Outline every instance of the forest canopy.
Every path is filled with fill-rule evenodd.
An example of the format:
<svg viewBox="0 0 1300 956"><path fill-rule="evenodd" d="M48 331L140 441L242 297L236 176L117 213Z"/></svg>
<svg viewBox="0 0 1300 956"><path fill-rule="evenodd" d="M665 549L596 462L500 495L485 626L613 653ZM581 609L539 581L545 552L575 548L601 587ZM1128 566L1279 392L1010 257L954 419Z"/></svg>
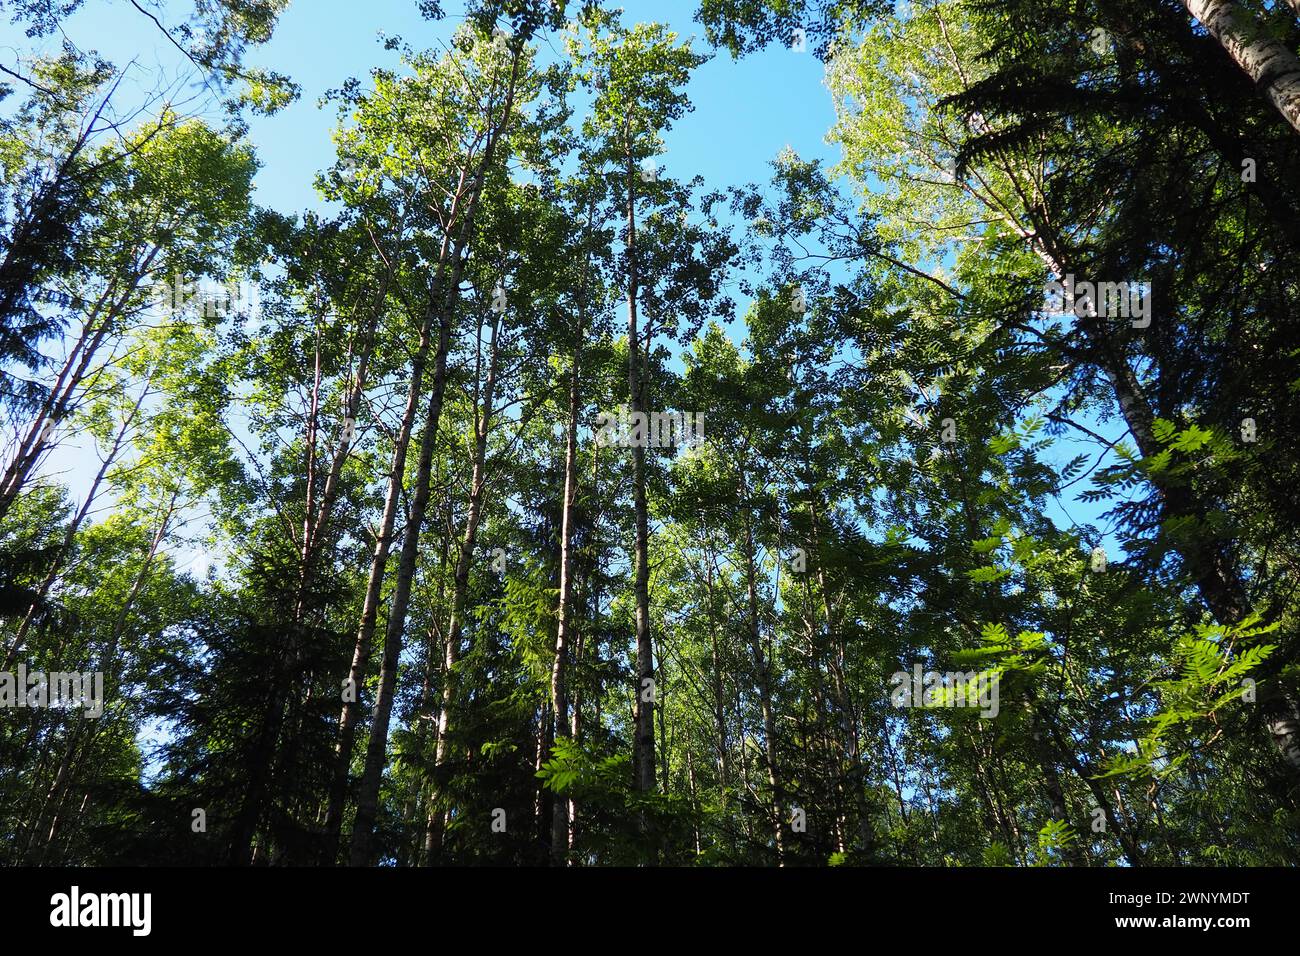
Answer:
<svg viewBox="0 0 1300 956"><path fill-rule="evenodd" d="M340 75L316 107L333 149L296 155L293 175L320 199L312 208L279 207L259 189L259 135L300 105L302 86L260 54L296 22L288 0L0 0L0 748L0 864L55 865L1295 866L1300 863L1300 428L1300 4L1294 0L697 0L685 23L595 0L409 1L425 29L384 34L365 75ZM690 122L702 75L777 50L818 63L833 161L788 147L768 157L764 181L716 182L665 159L665 140ZM77 46L74 24L108 11L126 47L146 51L129 60Z"/></svg>

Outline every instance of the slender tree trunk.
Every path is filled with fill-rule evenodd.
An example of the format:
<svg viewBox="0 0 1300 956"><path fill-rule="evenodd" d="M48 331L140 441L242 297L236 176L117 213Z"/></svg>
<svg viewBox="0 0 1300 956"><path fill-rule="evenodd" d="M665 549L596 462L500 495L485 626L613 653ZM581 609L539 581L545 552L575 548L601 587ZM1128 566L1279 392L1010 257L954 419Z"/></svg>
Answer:
<svg viewBox="0 0 1300 956"><path fill-rule="evenodd" d="M467 239L488 156L471 181L469 158L461 167L444 234L431 290L432 300L423 320L404 412L395 442L385 501L370 567L360 622L340 716L333 774L325 818L324 860L331 864L337 859L359 708L359 694L371 652L387 565L402 495L408 451L423 387L423 381L432 339L433 324L439 313L440 300L448 300L456 295L459 279L463 244ZM447 290L443 284L451 257L456 259L456 277ZM469 211L462 222L461 211L468 198ZM452 235L459 227L460 233L454 240Z"/></svg>
<svg viewBox="0 0 1300 956"><path fill-rule="evenodd" d="M583 727L581 687L578 685L573 687L570 726L570 736L575 744L581 744ZM571 796L567 801L567 831L565 840L567 848L566 860L571 863L578 830L577 811L577 801ZM575 628L574 635L575 639L573 659L575 669L582 664L585 641L585 632L581 629Z"/></svg>
<svg viewBox="0 0 1300 956"><path fill-rule="evenodd" d="M0 518L7 513L25 486L47 446L47 427L63 419L72 407L75 393L87 376L92 361L110 332L125 312L142 279L146 276L160 251L160 247L153 247L145 254L136 268L120 281L115 277L98 297L36 417L21 441L0 482Z"/></svg>
<svg viewBox="0 0 1300 956"><path fill-rule="evenodd" d="M409 445L421 394L421 388L431 340L432 309L423 324L415 358L411 369L412 377L402 418L395 441L383 511L376 535L356 642L347 680L345 684L336 745L333 774L324 823L325 837L322 856L325 863L333 864L337 857L357 719L360 707L359 695L368 662L377 621L385 573L401 499Z"/></svg>
<svg viewBox="0 0 1300 956"><path fill-rule="evenodd" d="M306 606L323 537L332 517L342 470L352 446L356 419L368 379L369 367L373 352L379 311L386 294L387 275L378 293L371 323L363 334L362 347L357 370L349 388L344 410L344 428L337 440L323 486L317 497L316 488L316 436L318 432L319 392L319 371L314 384L308 446L306 507L304 514L298 587L294 605L294 625L300 625L305 618Z"/></svg>
<svg viewBox="0 0 1300 956"><path fill-rule="evenodd" d="M1098 808L1102 810L1110 829L1114 833L1124 852L1129 865L1134 867L1143 865L1144 859L1140 845L1125 821L1120 817L1100 781L1097 769L1081 760L1069 742L1065 740L1057 726L1050 724L1049 728L1056 749L1070 765L1092 794Z"/></svg>
<svg viewBox="0 0 1300 956"><path fill-rule="evenodd" d="M372 710L370 733L358 795L351 847L350 861L353 866L373 865L373 831L377 813L378 797L386 755L387 737L406 616L417 563L420 533L429 501L432 458L441 410L443 375L439 374L432 390L420 438L420 449L412 499L396 573L396 580L385 630L384 650L379 677L379 684ZM439 373L445 363L450 318L445 315L440 322L439 345Z"/></svg>
<svg viewBox="0 0 1300 956"><path fill-rule="evenodd" d="M1043 731L1040 715L1035 711L1032 716L1032 734L1037 752L1039 767L1043 775L1044 788L1048 799L1051 817L1055 821L1070 825L1069 814L1064 792L1051 751ZM1065 844L1062 853L1063 858L1070 866L1084 866L1085 862L1079 843L1081 835L1074 827L1070 826L1070 832L1074 837Z"/></svg>
<svg viewBox="0 0 1300 956"><path fill-rule="evenodd" d="M724 812L728 802L727 791L730 786L729 747L723 680L723 670L720 652L714 590L714 566L711 547L705 565L707 608L712 667L713 714L717 736L718 769L721 795L720 802ZM711 540L706 526L703 533L706 547L710 546Z"/></svg>
<svg viewBox="0 0 1300 956"><path fill-rule="evenodd" d="M180 491L179 486L172 493L140 567L110 629L109 638L97 669L101 672L109 673L117 659L117 651L126 626L130 611L151 574L156 557L176 512ZM92 726L84 717L78 723L65 751L53 784L48 792L31 830L30 840L34 840L41 828L41 822L51 805L56 809L63 799L63 788L68 781L67 775L79 748L88 747L99 729L98 723ZM58 829L53 824L45 845L47 851ZM108 715L101 715L102 720L110 720ZM28 852L33 849L29 841Z"/></svg>
<svg viewBox="0 0 1300 956"><path fill-rule="evenodd" d="M1230 543L1210 534L1193 543L1181 542L1177 548L1203 601L1221 625L1237 625L1250 611L1250 603ZM1154 412L1136 375L1115 338L1103 323L1093 320L1081 324L1098 364L1112 387L1122 415L1143 457L1155 455L1162 449L1154 434ZM1291 693L1270 680L1260 682L1256 700L1273 746L1293 777L1300 776L1300 705ZM1168 480L1163 472L1152 472L1147 475L1160 497L1163 517L1196 519L1211 510L1196 498L1190 487ZM1039 224L1033 239L1034 250L1058 279L1072 272L1053 231Z"/></svg>
<svg viewBox="0 0 1300 956"><path fill-rule="evenodd" d="M697 788L692 749L688 738L686 750L686 757L688 793L692 810L693 832L693 843L696 856L700 856L702 851L700 830L698 822L699 818L699 803L697 793Z"/></svg>
<svg viewBox="0 0 1300 956"><path fill-rule="evenodd" d="M649 574L648 551L649 526L646 484L645 446L640 442L633 442L631 450L633 458L633 492L635 516L634 595L635 599L636 677L634 721L634 779L637 789L647 793L655 789L654 674L653 645L650 624L648 585ZM643 376L639 365L641 342L638 326L638 300L640 289L638 266L635 178L631 144L626 144L626 251L628 259L628 286L627 290L629 411L633 417L644 410ZM648 340L646 354L651 352Z"/></svg>
<svg viewBox="0 0 1300 956"><path fill-rule="evenodd" d="M466 527L460 547L453 584L452 603L445 654L443 690L438 725L438 739L435 755L435 768L442 768L447 760L452 709L456 704L455 665L459 659L469 579L483 508L486 479L486 447L491 418L497 370L496 326L493 327L490 366L484 393L484 407L477 424ZM427 846L430 864L441 850L447 808L436 809L430 826Z"/></svg>
<svg viewBox="0 0 1300 956"><path fill-rule="evenodd" d="M858 714L848 683L845 642L834 614L822 557L817 495L810 486L809 497L812 543L817 563L816 572L827 630L835 652L835 665L832 670L841 718L841 729L851 770L845 785L852 791L851 800L857 815L859 847L862 853L869 854L874 844L864 778L866 768L862 760Z"/></svg>
<svg viewBox="0 0 1300 956"><path fill-rule="evenodd" d="M490 132L468 196L468 204L452 254L451 276L445 285L435 282L433 307L440 310L440 331L433 388L427 415L416 486L416 495L406 533L385 639L385 655L373 715L374 720L358 801L358 808L351 854L352 866L369 865L379 786L385 761L388 726L407 608L418 550L418 543L428 499L428 487L433 450L445 392L447 361L454 308L465 263L464 253L473 235L477 208L500 141L510 124L520 65L520 51L517 47L512 57L511 72L500 121ZM494 107L489 105L489 125L493 118ZM462 167L461 180L463 185L466 170ZM447 265L440 260L440 272ZM444 744L440 733L439 748Z"/></svg>
<svg viewBox="0 0 1300 956"><path fill-rule="evenodd" d="M39 586L33 600L18 629L6 655L3 667L6 671L13 666L17 654L22 647L41 605L73 551L77 533L98 496L99 489L108 471L119 455L130 428L139 413L152 380L151 376L144 384L140 394L123 423L116 433L111 447L95 476L79 510L67 528L59 554Z"/></svg>
<svg viewBox="0 0 1300 956"><path fill-rule="evenodd" d="M573 583L572 554L572 528L577 476L577 421L580 409L579 398L583 324L580 316L576 338L570 378L565 460L565 471L560 540L560 578L556 638L551 677L551 695L555 730L552 738L560 736L568 721L568 703L566 677ZM551 861L553 865L563 865L567 854L569 823L569 801L558 797L554 801L551 834Z"/></svg>
<svg viewBox="0 0 1300 956"><path fill-rule="evenodd" d="M583 715L583 684L569 680L572 691L571 738L577 743L582 743L584 726ZM572 797L568 802L569 829L568 836L569 858L571 862L579 833L578 804ZM598 445L592 447L591 498L599 502L599 467L600 449ZM583 663L587 642L587 629L576 629L576 641L573 659L575 668ZM592 596L590 620L594 629L600 611L600 588L597 580ZM595 696L595 724L600 725L599 688ZM597 636L593 629L592 639L593 645L592 652L599 655L599 645ZM584 580L583 596L591 582L589 577ZM590 522L593 527L599 524L598 515Z"/></svg>
<svg viewBox="0 0 1300 956"><path fill-rule="evenodd" d="M572 545L574 510L577 491L577 432L580 409L581 363L584 342L588 277L591 265L588 253L583 275L581 302L574 342L569 386L565 460L565 470L560 539L560 578L558 602L556 639L551 674L551 692L554 727L551 746L567 727L569 706L566 681L566 671L572 625L570 620L573 591ZM564 865L568 848L570 801L557 796L554 801L551 837L551 864ZM587 232L591 231L595 207L588 205Z"/></svg>
<svg viewBox="0 0 1300 956"><path fill-rule="evenodd" d="M316 567L328 538L329 525L337 498L338 483L354 439L355 420L366 385L376 337L376 327L391 275L385 275L377 294L370 324L364 332L358 368L350 383L344 409L344 424L333 450L323 484L318 493L319 432L321 374L318 331L316 362L307 432L305 460L306 492L292 624L287 632L281 666L286 675L298 675L301 661L301 643L315 581ZM305 728L291 726L287 731L287 748L279 759L287 767L294 767ZM311 852L324 855L332 862L337 851L337 831L327 826L321 830L322 843ZM311 687L309 681L303 694L297 695L292 702L302 710L310 703ZM290 857L287 862L297 864L305 861ZM296 801L293 809L296 814L300 809ZM346 766L342 784L346 788Z"/></svg>
<svg viewBox="0 0 1300 956"><path fill-rule="evenodd" d="M757 686L764 729L764 745L769 785L772 791L775 846L779 866L785 865L785 840L786 812L785 799L777 757L777 732L771 685L771 666L763 648L758 606L755 545L749 511L748 483L742 467L742 506L745 510L745 567L749 622L749 640L754 662Z"/></svg>
<svg viewBox="0 0 1300 956"><path fill-rule="evenodd" d="M664 792L670 792L670 762L671 750L667 722L667 709L661 706L657 709L657 714L659 733L659 743L658 752L660 760L661 785ZM661 666L660 679L666 683L668 675L666 666Z"/></svg>
<svg viewBox="0 0 1300 956"><path fill-rule="evenodd" d="M545 787L538 776L547 755L551 750L555 724L549 701L544 701L539 710L537 744L535 749L533 769L536 782L533 828L540 859L545 860L550 859L549 846L556 795Z"/></svg>
<svg viewBox="0 0 1300 956"><path fill-rule="evenodd" d="M398 567L386 630L384 655L373 713L364 771L358 794L358 804L351 851L351 865L364 866L373 864L372 835L377 811L379 790L386 761L388 731L406 620L418 559L420 538L429 500L433 454L445 395L452 314L463 268L463 251L458 245L447 296L443 303L434 381L422 436L415 491ZM491 419L498 363L498 332L501 322L497 318L492 325L489 367L484 393L484 405L477 434L475 472L481 477L488 427Z"/></svg>

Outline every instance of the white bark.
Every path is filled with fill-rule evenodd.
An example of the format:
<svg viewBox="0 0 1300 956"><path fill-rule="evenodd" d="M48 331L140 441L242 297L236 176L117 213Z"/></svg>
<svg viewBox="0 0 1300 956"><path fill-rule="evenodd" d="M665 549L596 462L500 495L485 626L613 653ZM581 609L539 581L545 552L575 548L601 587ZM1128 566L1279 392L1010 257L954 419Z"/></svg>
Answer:
<svg viewBox="0 0 1300 956"><path fill-rule="evenodd" d="M1282 43L1259 30L1257 25L1230 0L1182 0L1184 6L1222 46L1296 131L1300 133L1300 59ZM1300 9L1300 0L1289 0L1290 6Z"/></svg>

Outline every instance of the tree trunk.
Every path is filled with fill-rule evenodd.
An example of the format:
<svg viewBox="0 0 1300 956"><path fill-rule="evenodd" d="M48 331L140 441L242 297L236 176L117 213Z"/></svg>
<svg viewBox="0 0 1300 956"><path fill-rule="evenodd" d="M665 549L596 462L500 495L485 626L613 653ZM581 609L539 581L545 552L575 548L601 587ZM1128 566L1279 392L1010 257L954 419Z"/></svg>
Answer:
<svg viewBox="0 0 1300 956"><path fill-rule="evenodd" d="M841 728L847 758L851 769L843 785L853 791L850 798L858 816L857 823L859 848L864 855L870 853L874 843L867 801L864 777L866 769L862 760L858 714L848 685L847 658L843 636L834 615L822 559L817 497L816 492L809 486L809 502L812 545L817 564L816 572L826 626L835 654L835 663L831 670L840 712Z"/></svg>
<svg viewBox="0 0 1300 956"><path fill-rule="evenodd" d="M377 621L382 589L398 511L400 507L409 445L420 398L431 338L432 309L422 325L416 356L411 369L412 377L402 418L396 438L384 506L373 552L359 626L339 721L332 780L325 817L325 839L322 855L324 863L333 864L337 857L358 713L360 688L364 678Z"/></svg>
<svg viewBox="0 0 1300 956"><path fill-rule="evenodd" d="M384 511L373 557L348 681L352 699L344 702L340 717L333 779L326 816L325 859L332 863L337 856L359 704L357 699L374 636L385 571L402 490L407 452L421 391L435 314L443 304L440 329L440 367L445 378L445 352L441 345L449 333L450 316L447 312L457 293L463 266L463 251L472 233L477 205L501 135L509 121L519 70L519 51L515 52L501 124L489 134L481 159L468 192L465 187L469 175L470 157L461 168L447 222L431 292L433 300L422 324L419 349L413 367L412 380L395 450ZM450 243L454 262L452 280L444 286ZM468 202L462 219L460 212L463 201ZM459 227L456 239L452 241L453 230Z"/></svg>
<svg viewBox="0 0 1300 956"><path fill-rule="evenodd" d="M353 440L348 423L353 429L367 382L370 362L373 354L378 318L387 289L388 278L387 274L377 294L372 321L363 334L362 345L357 371L349 389L344 412L345 427L336 444L319 498L316 494L316 452L319 404L319 372L314 383L307 458L307 494L303 524L298 587L294 605L294 624L302 624L306 614L306 606L322 539L332 516L343 466L350 452Z"/></svg>
<svg viewBox="0 0 1300 956"><path fill-rule="evenodd" d="M631 450L633 458L633 492L635 516L634 579L636 655L636 684L634 696L634 781L638 790L649 793L655 789L654 695L653 690L654 665L648 594L648 546L649 530L646 479L645 449L641 443L633 442ZM630 145L625 144L626 204L626 251L628 259L628 285L626 297L628 316L628 362L629 412L633 417L643 410L643 376L639 367L640 341L638 326L638 296L640 291L637 256L635 175ZM652 352L647 341L646 355Z"/></svg>
<svg viewBox="0 0 1300 956"><path fill-rule="evenodd" d="M493 327L490 365L484 393L484 406L476 428L474 455L465 532L460 548L454 577L452 601L445 654L442 699L438 725L438 740L435 752L435 767L442 768L447 758L451 712L456 700L455 675L454 668L459 658L470 571L476 546L478 528L482 517L486 477L485 473L487 438L490 425L497 370L497 328ZM441 846L446 810L442 808L434 811L427 842L428 862L433 863Z"/></svg>
<svg viewBox="0 0 1300 956"><path fill-rule="evenodd" d="M713 556L710 548L707 554L705 573L712 669L711 680L713 695L713 713L717 738L718 770L720 789L720 804L724 811L727 805L727 790L730 785L729 748L723 681L723 672L717 631L718 627L714 602L714 571ZM707 547L711 540L705 526L704 539Z"/></svg>
<svg viewBox="0 0 1300 956"><path fill-rule="evenodd" d="M1199 21L1252 80L1260 91L1277 109L1296 132L1300 133L1300 59L1282 43L1261 30L1251 17L1230 0L1182 0L1183 5L1195 19Z"/></svg>
<svg viewBox="0 0 1300 956"><path fill-rule="evenodd" d="M1231 626L1240 622L1250 612L1250 602L1229 542L1208 535L1194 545L1180 544L1177 549L1200 596L1220 625ZM1122 416L1144 458L1158 453L1161 447L1154 434L1154 413L1138 379L1112 332L1095 318L1080 325L1096 356L1090 360L1098 365L1112 387ZM1300 776L1300 707L1290 693L1271 680L1259 682L1257 701L1267 731L1276 750L1292 776ZM1152 472L1147 476L1160 497L1162 522L1172 518L1197 519L1209 510L1188 486L1169 481L1163 472ZM1034 250L1059 280L1071 272L1052 231L1040 228L1032 241Z"/></svg>
<svg viewBox="0 0 1300 956"><path fill-rule="evenodd" d="M74 549L77 533L98 496L99 489L108 471L120 453L128 432L140 410L147 395L152 378L145 381L140 394L120 428L116 433L111 447L95 476L80 508L67 528L59 553L40 585L27 612L22 621L6 655L3 667L6 671L13 666L16 656L23 644L44 599L47 595Z"/></svg>
<svg viewBox="0 0 1300 956"><path fill-rule="evenodd" d="M551 691L554 727L551 744L567 729L569 705L566 682L566 671L570 636L572 628L570 620L573 588L572 543L574 509L577 490L577 430L580 411L581 365L587 303L587 282L591 264L588 254L583 274L581 302L574 342L569 388L564 487L561 519L560 572L556 638L551 677ZM552 865L563 865L567 856L569 832L570 801L557 796L553 805L550 857ZM594 215L594 205L588 205L587 232L591 231Z"/></svg>
<svg viewBox="0 0 1300 956"><path fill-rule="evenodd" d="M154 562L176 511L180 495L180 487L173 490L138 572L114 620L104 652L101 656L97 670L106 673L111 672L130 611L152 572ZM63 788L69 767L74 765L78 750L88 748L101 728L97 721L93 726L87 719L80 719L65 751L54 782L36 818L31 835L32 841L41 828L41 821L53 802L56 815L63 798ZM57 819L52 823L43 852L47 852L57 832ZM111 720L111 715L101 715L104 720ZM28 853L33 849L29 842ZM84 734L84 746L80 740Z"/></svg>
<svg viewBox="0 0 1300 956"><path fill-rule="evenodd" d="M572 595L572 527L577 475L577 421L580 409L579 395L583 324L580 316L570 379L560 549L560 582L557 615L557 629L551 676L551 691L554 727L553 740L567 729L568 707L566 676ZM563 865L567 856L569 824L569 801L557 796L553 804L550 857L552 865Z"/></svg>
<svg viewBox="0 0 1300 956"><path fill-rule="evenodd" d="M774 834L778 865L785 866L785 843L786 809L781 777L778 769L776 740L777 732L771 689L771 675L770 662L763 649L758 609L755 546L749 512L748 484L742 467L742 507L746 509L745 522L745 567L749 622L749 641L755 668L757 686L764 729L764 747L769 785L772 791Z"/></svg>
<svg viewBox="0 0 1300 956"><path fill-rule="evenodd" d="M46 426L66 418L72 408L74 394L86 377L91 363L109 333L123 315L130 301L160 252L160 247L153 247L144 256L137 267L120 282L115 277L99 296L38 412L0 480L0 517L4 516L16 500L35 468L47 446Z"/></svg>
<svg viewBox="0 0 1300 956"><path fill-rule="evenodd" d="M1045 789L1049 804L1050 814L1053 820L1067 825L1073 838L1066 842L1062 850L1062 857L1070 866L1081 866L1086 865L1079 843L1080 833L1070 824L1068 809L1064 792L1050 748L1043 733L1040 715L1035 711L1032 716L1032 734Z"/></svg>
<svg viewBox="0 0 1300 956"><path fill-rule="evenodd" d="M379 790L386 761L387 740L406 619L418 560L419 542L429 500L433 454L445 395L452 315L463 268L463 252L458 243L451 277L443 304L433 386L422 436L414 496L399 562L386 630L384 654L373 712L364 772L358 794L358 805L351 852L351 866L365 866L373 864L372 837L377 811ZM490 362L484 394L484 406L477 434L475 472L481 476L488 426L491 417L497 369L499 319L491 327Z"/></svg>

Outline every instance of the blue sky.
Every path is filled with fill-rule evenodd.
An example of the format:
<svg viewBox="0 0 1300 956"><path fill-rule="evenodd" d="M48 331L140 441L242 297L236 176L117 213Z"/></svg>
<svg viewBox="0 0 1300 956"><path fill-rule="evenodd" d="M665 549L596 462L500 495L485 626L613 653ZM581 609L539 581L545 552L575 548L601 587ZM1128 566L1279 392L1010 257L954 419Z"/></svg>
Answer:
<svg viewBox="0 0 1300 956"><path fill-rule="evenodd" d="M263 165L257 181L259 203L287 212L319 205L312 187L312 174L332 156L330 133L336 118L333 106L317 107L320 96L355 76L364 82L373 66L397 66L398 53L382 49L379 34L398 35L413 48L440 48L464 19L463 4L450 0L444 20L427 22L417 12L415 0L293 0L269 43L249 51L248 64L288 74L303 88L301 100L272 118L252 118L249 132ZM805 157L837 157L823 139L834 118L830 97L822 83L823 67L812 54L778 47L734 63L724 52L698 70L689 88L695 111L682 118L668 136L663 164L670 176L685 180L699 173L712 188L769 179L768 162L787 144ZM123 0L92 0L65 24L65 35L83 50L95 49L117 63L136 58L143 69L176 71L183 61L149 22ZM629 0L624 5L626 22L659 20L686 38L697 34L696 50L707 51L702 27L693 21L696 0ZM11 25L0 23L0 61L12 64L16 49L29 50L32 43ZM561 49L553 39L542 40L542 56ZM44 47L53 52L61 37L48 38Z"/></svg>
<svg viewBox="0 0 1300 956"><path fill-rule="evenodd" d="M290 74L303 88L302 100L278 116L253 122L251 132L265 166L258 178L259 201L288 210L314 203L308 171L314 158L331 155L329 132L335 119L332 107L317 109L317 97L352 76L364 78L375 65L396 65L397 54L383 49L376 39L379 30L398 35L414 48L441 46L462 19L460 4L448 4L449 15L441 22L424 21L415 11L414 0L376 0L367 4L342 0L298 0L289 8L273 40L249 59L254 64ZM810 54L778 48L735 63L724 52L702 67L692 79L690 93L696 111L683 117L666 138L667 151L662 160L667 174L684 181L699 173L712 188L769 178L768 162L787 144L806 157L837 155L823 140L834 116L820 63ZM693 22L695 0L628 1L625 5L627 22L658 20L667 23L684 38L697 34L696 50L707 50L701 26ZM539 46L545 59L548 46L560 53L559 44L545 38Z"/></svg>

